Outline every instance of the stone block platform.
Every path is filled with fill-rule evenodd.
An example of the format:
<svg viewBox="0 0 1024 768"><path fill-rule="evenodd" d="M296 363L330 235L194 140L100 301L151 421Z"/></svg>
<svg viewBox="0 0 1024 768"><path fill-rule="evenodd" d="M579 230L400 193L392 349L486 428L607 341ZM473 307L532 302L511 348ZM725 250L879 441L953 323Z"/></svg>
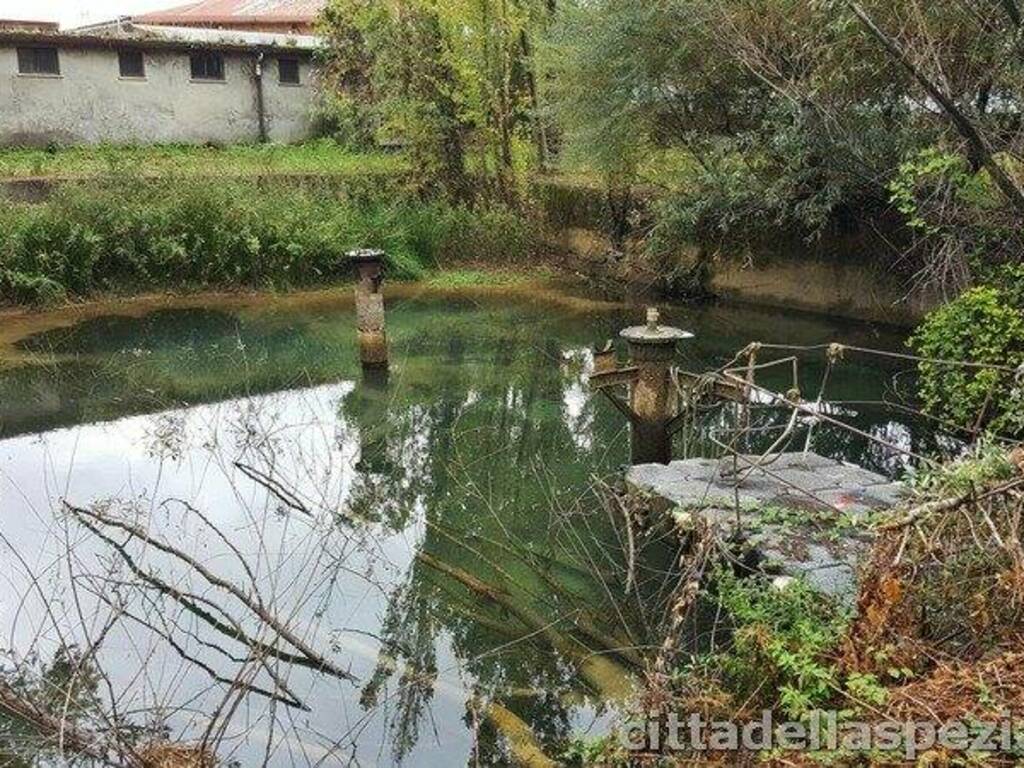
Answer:
<svg viewBox="0 0 1024 768"><path fill-rule="evenodd" d="M897 505L906 491L902 485L857 466L828 459L812 452L773 455L765 462L758 456L743 457L734 465L740 469L735 475L733 459L692 459L664 465L638 465L627 471L626 481L630 490L661 500L675 518L676 524L685 527L698 517L715 526L721 537L742 541L750 563L767 573L805 579L813 588L848 601L854 597L859 563L869 550L872 538L868 525L871 514ZM761 462L762 466L752 468L750 462Z"/></svg>

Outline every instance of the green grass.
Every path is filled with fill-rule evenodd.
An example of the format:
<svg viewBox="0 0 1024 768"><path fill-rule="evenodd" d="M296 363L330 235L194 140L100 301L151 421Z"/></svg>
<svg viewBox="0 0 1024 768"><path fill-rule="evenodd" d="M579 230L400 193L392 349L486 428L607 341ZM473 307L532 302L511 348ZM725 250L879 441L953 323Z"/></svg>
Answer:
<svg viewBox="0 0 1024 768"><path fill-rule="evenodd" d="M550 276L544 269L533 269L529 275L518 272L499 269L493 270L460 269L442 271L432 275L424 281L429 287L446 289L472 287L506 286L519 284Z"/></svg>
<svg viewBox="0 0 1024 768"><path fill-rule="evenodd" d="M298 145L236 145L223 148L183 145L168 145L148 147L126 146L110 146L43 149L0 149L0 178L57 177L85 177L128 172L148 176L253 176L267 174L315 174L344 177L397 175L406 170L406 162L400 154L354 152L326 139Z"/></svg>
<svg viewBox="0 0 1024 768"><path fill-rule="evenodd" d="M636 170L636 175L632 182L639 186L647 186L669 190L674 190L690 186L700 171L698 162L689 151L676 148L652 148L643 158ZM603 190L607 181L599 171L588 164L585 158L570 155L563 158L551 177L566 184L588 187Z"/></svg>

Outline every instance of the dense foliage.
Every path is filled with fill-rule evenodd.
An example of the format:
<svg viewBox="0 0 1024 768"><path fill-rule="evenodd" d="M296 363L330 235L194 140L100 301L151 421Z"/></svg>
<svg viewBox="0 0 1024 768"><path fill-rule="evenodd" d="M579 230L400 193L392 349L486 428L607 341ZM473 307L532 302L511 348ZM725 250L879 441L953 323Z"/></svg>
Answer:
<svg viewBox="0 0 1024 768"><path fill-rule="evenodd" d="M351 270L344 253L358 247L381 247L388 253L393 277L418 276L425 267L470 261L507 262L523 256L529 244L521 221L499 207L476 213L441 201L429 202L375 197L353 198L340 196L331 190L233 184L215 185L177 181L153 182L125 179L118 183L66 188L42 205L12 205L0 210L0 302L47 303L67 297L85 297L97 292L145 288L298 286L349 278Z"/></svg>
<svg viewBox="0 0 1024 768"><path fill-rule="evenodd" d="M917 352L929 360L920 364L920 391L926 410L957 427L975 432L987 427L997 432L1016 434L1024 433L1024 267L1003 270L1006 279L998 281L1008 287L983 286L969 290L956 299L932 313L918 329L911 342ZM967 361L994 367L965 368L956 361Z"/></svg>
<svg viewBox="0 0 1024 768"><path fill-rule="evenodd" d="M834 651L850 618L832 601L803 582L796 581L780 589L760 579L742 579L726 568L720 568L714 581L719 602L735 625L731 646L724 652L706 661L713 663L729 681L730 688L742 696L757 697L764 706L781 709L794 718L800 718L829 700L838 686L838 673L826 656Z"/></svg>
<svg viewBox="0 0 1024 768"><path fill-rule="evenodd" d="M866 232L878 245L870 257L912 279L910 286L960 293L994 265L1015 260L1023 245L1024 190L1018 178L1024 59L1020 54L1021 16L1015 0L987 3L862 0L662 0L652 3L604 0L332 0L323 18L329 96L324 107L332 134L357 147L383 140L408 146L421 187L469 201L496 194L509 202L522 192L521 171L556 166L564 172L595 174L609 192L606 204L618 246L634 189L641 184L662 188L640 241L663 253L684 241L738 246L783 232L808 238Z"/></svg>
<svg viewBox="0 0 1024 768"><path fill-rule="evenodd" d="M666 0L652 4L619 0L567 0L561 4L545 48L549 95L568 141L566 157L599 172L613 187L652 181L664 187L654 231L661 238L741 242L787 230L809 237L860 230L883 233L892 247L881 256L905 272L910 265L920 282L955 292L973 283L985 267L1019 257L1024 202L1014 160L1021 145L1018 114L1024 76L1019 47L1020 19L1014 2L975 5L948 0L933 3L835 0ZM674 176L650 172L650 156L661 156L669 167L680 152L687 160Z"/></svg>
<svg viewBox="0 0 1024 768"><path fill-rule="evenodd" d="M378 141L403 144L408 150L420 183L425 189L443 192L465 201L487 192L511 197L517 143L533 139L543 164L546 140L539 109L532 40L551 12L554 0L399 0L382 4L372 0L332 0L322 18L321 29L328 41L324 54L326 81L333 87L323 111L331 117L335 135L350 143L363 143L372 135Z"/></svg>

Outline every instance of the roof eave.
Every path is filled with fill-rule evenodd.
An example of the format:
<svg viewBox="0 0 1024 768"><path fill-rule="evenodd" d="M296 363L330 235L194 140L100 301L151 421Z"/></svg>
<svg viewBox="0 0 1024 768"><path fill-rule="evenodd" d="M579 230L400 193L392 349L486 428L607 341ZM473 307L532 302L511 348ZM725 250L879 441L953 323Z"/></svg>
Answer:
<svg viewBox="0 0 1024 768"><path fill-rule="evenodd" d="M250 44L225 41L178 40L152 37L140 37L9 31L0 30L0 46L10 46L35 44L71 48L96 48L100 49L141 48L155 50L214 50L238 53L284 51L296 53L313 54L318 47L307 45L263 42Z"/></svg>

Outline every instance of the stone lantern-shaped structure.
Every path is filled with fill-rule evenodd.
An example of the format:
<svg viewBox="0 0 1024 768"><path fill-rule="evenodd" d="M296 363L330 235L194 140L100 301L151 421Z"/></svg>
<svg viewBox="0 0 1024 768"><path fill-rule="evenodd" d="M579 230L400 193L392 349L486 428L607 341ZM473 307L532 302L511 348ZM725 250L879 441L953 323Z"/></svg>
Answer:
<svg viewBox="0 0 1024 768"><path fill-rule="evenodd" d="M387 391L389 354L385 323L385 307L382 289L385 253L378 250L363 249L349 252L347 256L356 271L355 300L359 354L363 370L362 383L345 400L349 416L359 427L360 459L356 467L357 471L368 474L383 474L391 469L387 453L387 434L386 430L389 399Z"/></svg>
<svg viewBox="0 0 1024 768"><path fill-rule="evenodd" d="M694 337L691 333L661 324L658 309L648 308L646 325L625 328L620 335L628 344L629 364L625 367L617 367L611 343L595 355L595 371L590 378L591 386L603 392L629 420L631 427L631 456L633 465L650 463L667 464L671 461L672 436L679 428L678 395L671 369L676 358L678 342ZM623 399L613 390L622 385L628 387L628 400Z"/></svg>

